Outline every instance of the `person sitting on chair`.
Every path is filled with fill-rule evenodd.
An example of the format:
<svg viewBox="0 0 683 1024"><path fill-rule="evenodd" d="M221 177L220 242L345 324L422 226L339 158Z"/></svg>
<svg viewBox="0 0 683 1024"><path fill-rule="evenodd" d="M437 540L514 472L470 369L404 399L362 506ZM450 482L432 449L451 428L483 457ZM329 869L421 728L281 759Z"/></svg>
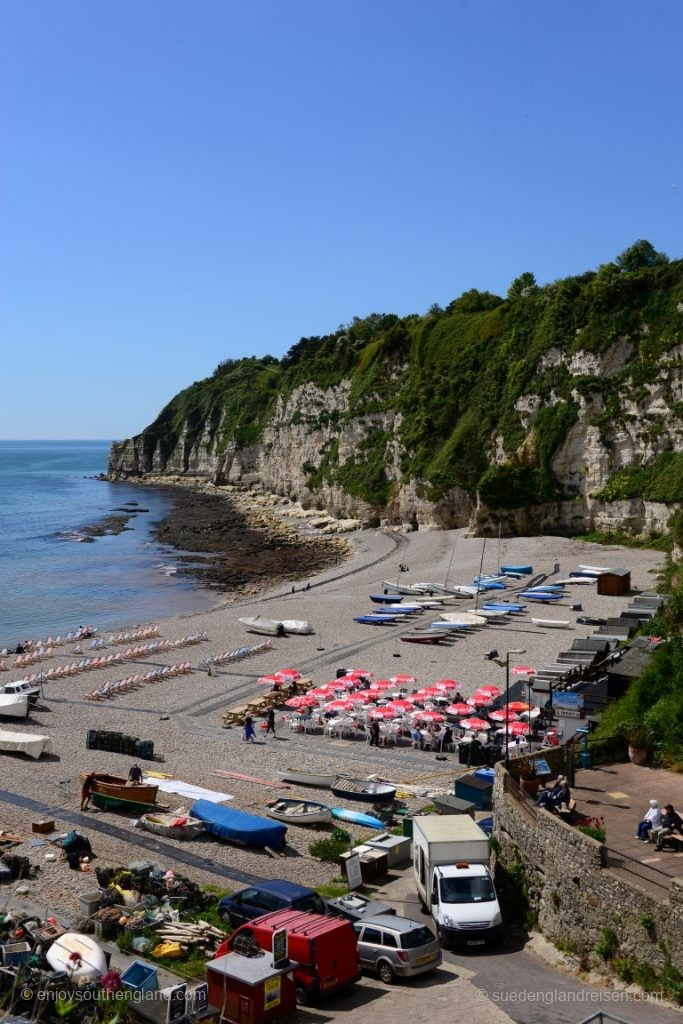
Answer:
<svg viewBox="0 0 683 1024"><path fill-rule="evenodd" d="M658 829L661 824L661 812L657 800L651 799L649 807L643 819L638 823L635 838L647 842L649 833L651 829Z"/></svg>
<svg viewBox="0 0 683 1024"><path fill-rule="evenodd" d="M672 804L667 804L664 808L660 826L651 828L648 839L655 843L656 849L661 851L663 848L663 841L670 836L676 831L683 836L683 819L675 810Z"/></svg>

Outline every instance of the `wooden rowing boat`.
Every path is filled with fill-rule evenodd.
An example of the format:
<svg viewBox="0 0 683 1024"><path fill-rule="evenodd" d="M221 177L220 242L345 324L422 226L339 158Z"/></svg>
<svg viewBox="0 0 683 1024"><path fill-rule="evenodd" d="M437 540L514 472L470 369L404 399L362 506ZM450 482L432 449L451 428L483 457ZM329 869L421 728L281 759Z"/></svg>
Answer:
<svg viewBox="0 0 683 1024"><path fill-rule="evenodd" d="M81 772L80 779L82 787L90 774L93 774L91 797L94 804L105 808L120 809L135 811L147 811L154 807L158 790L158 786L145 783L132 783L123 778L101 773Z"/></svg>
<svg viewBox="0 0 683 1024"><path fill-rule="evenodd" d="M330 808L321 803L287 798L281 798L267 803L265 809L266 815L277 820L290 824L309 826L329 823L333 817Z"/></svg>

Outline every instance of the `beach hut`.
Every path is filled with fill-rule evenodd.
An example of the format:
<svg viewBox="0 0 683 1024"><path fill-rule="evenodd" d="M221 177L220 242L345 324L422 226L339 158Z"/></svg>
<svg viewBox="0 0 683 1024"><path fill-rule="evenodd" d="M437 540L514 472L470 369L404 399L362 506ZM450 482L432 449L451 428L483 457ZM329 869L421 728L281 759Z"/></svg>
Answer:
<svg viewBox="0 0 683 1024"><path fill-rule="evenodd" d="M621 596L629 593L631 588L630 571L625 569L618 568L609 570L600 574L597 578L597 594L605 596Z"/></svg>

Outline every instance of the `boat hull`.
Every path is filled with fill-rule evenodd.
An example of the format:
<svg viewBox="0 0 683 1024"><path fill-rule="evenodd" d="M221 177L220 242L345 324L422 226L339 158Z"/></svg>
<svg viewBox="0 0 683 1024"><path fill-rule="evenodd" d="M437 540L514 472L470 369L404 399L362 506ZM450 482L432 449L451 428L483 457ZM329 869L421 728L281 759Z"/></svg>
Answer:
<svg viewBox="0 0 683 1024"><path fill-rule="evenodd" d="M501 573L509 573L507 572L523 575L530 575L533 571L531 565L501 565L500 568Z"/></svg>
<svg viewBox="0 0 683 1024"><path fill-rule="evenodd" d="M395 799L396 788L387 784L355 779L337 778L332 788L332 793L337 796L346 799L367 803L390 803Z"/></svg>
<svg viewBox="0 0 683 1024"><path fill-rule="evenodd" d="M532 617L532 624L545 628L568 628L570 624L570 620L551 620Z"/></svg>
<svg viewBox="0 0 683 1024"><path fill-rule="evenodd" d="M24 695L0 694L0 717L26 718L28 714L29 702L28 697Z"/></svg>
<svg viewBox="0 0 683 1024"><path fill-rule="evenodd" d="M145 831L168 838L184 841L197 838L204 830L203 823L197 819L191 818L185 818L185 824L181 826L172 824L175 821L182 820L182 816L163 814L144 814L138 820L137 825Z"/></svg>
<svg viewBox="0 0 683 1024"><path fill-rule="evenodd" d="M367 827L383 830L387 827L381 820L370 815L345 808L335 808L331 808L332 815L335 819Z"/></svg>
<svg viewBox="0 0 683 1024"><path fill-rule="evenodd" d="M283 781L318 788L331 788L337 778L337 774L314 773L300 772L293 770L282 772L280 776Z"/></svg>
<svg viewBox="0 0 683 1024"><path fill-rule="evenodd" d="M125 779L96 773L93 781L91 795L92 802L97 806L106 809L124 809L132 811L147 811L155 806L158 789L156 785L144 784L128 784ZM80 778L82 786L90 773L82 772Z"/></svg>
<svg viewBox="0 0 683 1024"><path fill-rule="evenodd" d="M269 802L264 810L267 816L287 824L293 824L305 826L315 826L329 823L332 818L331 810L326 805L305 801L281 799Z"/></svg>
<svg viewBox="0 0 683 1024"><path fill-rule="evenodd" d="M218 805L206 800L198 800L191 808L192 815L202 821L207 832L217 838L243 845L280 849L285 844L286 826L280 823L235 809Z"/></svg>

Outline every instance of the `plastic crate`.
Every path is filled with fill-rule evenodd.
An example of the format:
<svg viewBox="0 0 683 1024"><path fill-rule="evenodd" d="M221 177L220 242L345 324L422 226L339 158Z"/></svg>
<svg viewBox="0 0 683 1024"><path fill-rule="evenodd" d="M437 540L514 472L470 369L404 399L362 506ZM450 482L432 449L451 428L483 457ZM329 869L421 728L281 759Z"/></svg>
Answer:
<svg viewBox="0 0 683 1024"><path fill-rule="evenodd" d="M121 975L121 982L123 986L138 993L156 991L158 988L158 976L156 968L140 961L135 960Z"/></svg>
<svg viewBox="0 0 683 1024"><path fill-rule="evenodd" d="M14 965L18 965L27 961L32 952L30 944L27 941L7 944L2 946L2 960L3 966Z"/></svg>

